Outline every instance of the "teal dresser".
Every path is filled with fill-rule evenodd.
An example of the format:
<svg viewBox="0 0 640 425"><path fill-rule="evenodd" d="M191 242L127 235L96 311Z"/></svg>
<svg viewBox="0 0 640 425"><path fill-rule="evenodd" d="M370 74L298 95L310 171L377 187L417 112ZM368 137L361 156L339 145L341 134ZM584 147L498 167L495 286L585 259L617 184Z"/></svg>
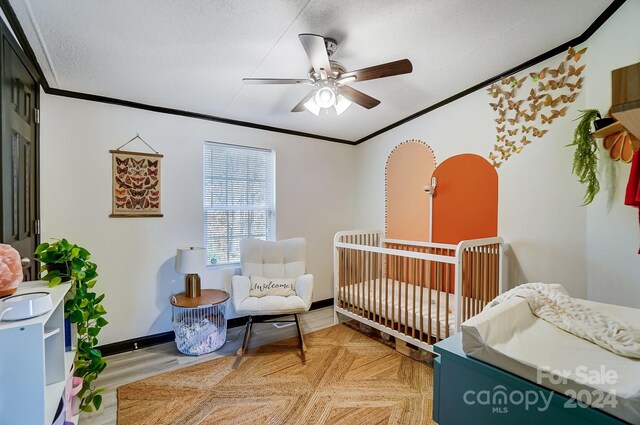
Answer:
<svg viewBox="0 0 640 425"><path fill-rule="evenodd" d="M434 397L433 418L439 425L466 425L470 424L505 425L536 425L540 424L583 425L617 425L627 423L602 411L576 403L564 395L555 392L486 363L467 356L462 349L461 332L434 345L434 349L439 356L434 362Z"/></svg>

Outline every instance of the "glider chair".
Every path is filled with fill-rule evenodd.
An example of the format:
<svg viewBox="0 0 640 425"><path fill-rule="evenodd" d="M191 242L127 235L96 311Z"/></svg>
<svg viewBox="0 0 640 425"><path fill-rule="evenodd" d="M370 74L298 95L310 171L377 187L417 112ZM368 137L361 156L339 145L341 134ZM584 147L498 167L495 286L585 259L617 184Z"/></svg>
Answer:
<svg viewBox="0 0 640 425"><path fill-rule="evenodd" d="M300 343L300 347L303 358L306 351L300 320L298 314L308 311L311 305L313 286L313 276L306 273L307 242L303 237L279 241L268 241L252 239L244 239L240 241L240 256L242 275L232 276L232 301L237 315L249 315L242 347L236 353L241 357L248 349L255 316L272 316L260 318L262 322L295 322ZM293 316L293 320L280 320L286 316Z"/></svg>

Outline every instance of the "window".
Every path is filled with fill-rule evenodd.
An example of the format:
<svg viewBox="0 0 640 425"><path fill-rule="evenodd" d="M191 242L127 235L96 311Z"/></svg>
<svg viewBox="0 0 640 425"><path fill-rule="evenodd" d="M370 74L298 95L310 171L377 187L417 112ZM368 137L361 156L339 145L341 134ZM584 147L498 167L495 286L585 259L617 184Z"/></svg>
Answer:
<svg viewBox="0 0 640 425"><path fill-rule="evenodd" d="M205 142L204 155L204 193L205 239L207 264L229 264L240 263L239 242L242 238L271 239L274 229L274 153L270 150L209 142Z"/></svg>

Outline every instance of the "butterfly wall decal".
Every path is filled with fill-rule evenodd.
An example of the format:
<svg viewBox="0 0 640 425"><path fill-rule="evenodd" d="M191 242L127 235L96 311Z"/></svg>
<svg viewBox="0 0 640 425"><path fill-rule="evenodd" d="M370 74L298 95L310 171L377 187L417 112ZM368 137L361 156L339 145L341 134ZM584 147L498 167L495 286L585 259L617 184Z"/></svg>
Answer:
<svg viewBox="0 0 640 425"><path fill-rule="evenodd" d="M574 90L581 90L582 88L583 77L581 77L573 84L567 83L566 86L571 90L569 91L574 92Z"/></svg>
<svg viewBox="0 0 640 425"><path fill-rule="evenodd" d="M567 80L567 76L565 76L561 78L556 80L549 80L549 85L552 90L556 90L561 88L565 86Z"/></svg>
<svg viewBox="0 0 640 425"><path fill-rule="evenodd" d="M566 62L561 62L559 66L555 69L549 69L548 73L552 78L556 78L560 75L564 74L566 72L565 63Z"/></svg>
<svg viewBox="0 0 640 425"><path fill-rule="evenodd" d="M547 130L540 130L536 128L534 128L533 131L533 136L540 138L549 131Z"/></svg>
<svg viewBox="0 0 640 425"><path fill-rule="evenodd" d="M534 82L538 82L539 80L543 80L546 76L548 69L548 67L545 67L540 71L536 73L537 72L533 72L529 74L532 79Z"/></svg>
<svg viewBox="0 0 640 425"><path fill-rule="evenodd" d="M583 54L585 53L587 49L586 47L582 49L577 52L572 48L574 47L570 47L569 46L568 51L566 58L566 62L572 59L576 62L578 62Z"/></svg>
<svg viewBox="0 0 640 425"><path fill-rule="evenodd" d="M535 89L532 88L530 92L530 94L527 100L532 103L535 103L541 99L544 95L541 95L537 93Z"/></svg>
<svg viewBox="0 0 640 425"><path fill-rule="evenodd" d="M583 65L577 68L576 68L572 65L569 66L568 76L574 76L574 75L579 77L584 69L586 65Z"/></svg>
<svg viewBox="0 0 640 425"><path fill-rule="evenodd" d="M546 127L568 114L568 105L574 102L582 88L585 65L577 63L588 49L586 47L578 51L569 47L565 61L561 60L556 67L545 67L537 72L529 72L527 76L512 75L503 77L498 81L492 84L487 88L488 94L496 100L490 103L491 108L498 113L498 118L494 119L496 123L497 141L493 151L489 155L489 159L496 168L509 159L512 153L519 153L534 140L539 140L550 130ZM522 132L522 138L517 143L508 138ZM527 92L523 98L519 98L519 90L524 88ZM526 83L530 77L531 87ZM529 139L526 135L530 135L535 139Z"/></svg>

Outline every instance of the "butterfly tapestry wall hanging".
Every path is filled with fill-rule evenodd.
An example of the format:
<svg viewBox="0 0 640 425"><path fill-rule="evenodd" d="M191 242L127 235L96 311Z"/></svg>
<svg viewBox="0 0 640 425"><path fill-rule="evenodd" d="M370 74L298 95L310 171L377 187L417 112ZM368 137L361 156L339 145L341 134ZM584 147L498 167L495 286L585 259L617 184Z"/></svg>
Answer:
<svg viewBox="0 0 640 425"><path fill-rule="evenodd" d="M115 150L110 150L112 157L112 191L112 213L109 217L162 217L160 202L161 189L160 184L161 160L163 156L143 140L140 136L136 136ZM155 153L150 153L126 151L120 150L125 146L136 139L140 140Z"/></svg>

